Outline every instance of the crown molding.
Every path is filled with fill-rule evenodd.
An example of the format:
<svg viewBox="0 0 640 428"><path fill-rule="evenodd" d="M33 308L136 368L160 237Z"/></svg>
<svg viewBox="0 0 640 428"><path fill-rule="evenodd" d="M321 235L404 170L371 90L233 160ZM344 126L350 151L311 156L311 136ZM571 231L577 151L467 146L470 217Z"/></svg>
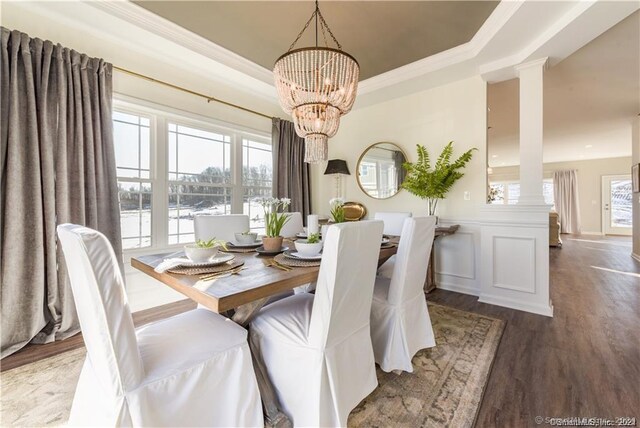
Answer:
<svg viewBox="0 0 640 428"><path fill-rule="evenodd" d="M367 79L359 83L359 93L364 94L420 77L420 76L474 59L491 41L500 30L521 7L524 1L501 1L489 17L469 42L454 47L414 62Z"/></svg>
<svg viewBox="0 0 640 428"><path fill-rule="evenodd" d="M190 50L263 82L273 86L273 73L269 70L174 23L147 10L127 0L97 0L86 3L92 6L145 30L176 43Z"/></svg>

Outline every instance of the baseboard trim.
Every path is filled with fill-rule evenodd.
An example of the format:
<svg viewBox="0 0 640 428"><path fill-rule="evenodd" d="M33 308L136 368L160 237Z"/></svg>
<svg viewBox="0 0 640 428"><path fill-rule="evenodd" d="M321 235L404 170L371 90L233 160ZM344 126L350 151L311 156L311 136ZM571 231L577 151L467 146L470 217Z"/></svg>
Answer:
<svg viewBox="0 0 640 428"><path fill-rule="evenodd" d="M474 296L479 296L479 291L471 287L444 281L438 281L437 288L442 290L451 291Z"/></svg>
<svg viewBox="0 0 640 428"><path fill-rule="evenodd" d="M530 304L502 297L494 296L480 295L478 301L479 302L508 308L532 313L549 317L553 317L553 306L550 300L548 305L540 305Z"/></svg>
<svg viewBox="0 0 640 428"><path fill-rule="evenodd" d="M632 258L639 262L640 262L640 255L637 254L632 252L631 254Z"/></svg>
<svg viewBox="0 0 640 428"><path fill-rule="evenodd" d="M590 235L603 236L603 233L599 231L598 232L592 231L583 231L579 234L582 235Z"/></svg>

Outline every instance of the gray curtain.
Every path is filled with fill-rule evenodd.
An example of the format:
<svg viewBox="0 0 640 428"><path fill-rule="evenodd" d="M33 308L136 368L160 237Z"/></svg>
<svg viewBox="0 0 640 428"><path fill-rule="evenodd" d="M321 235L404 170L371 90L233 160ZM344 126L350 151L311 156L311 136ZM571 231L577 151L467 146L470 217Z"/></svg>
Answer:
<svg viewBox="0 0 640 428"><path fill-rule="evenodd" d="M274 197L291 199L290 212L302 212L304 224L306 224L307 215L311 214L311 196L309 164L304 162L305 143L303 139L296 134L294 126L292 122L273 117L272 124L273 158L273 191Z"/></svg>
<svg viewBox="0 0 640 428"><path fill-rule="evenodd" d="M554 201L560 224L560 233L581 233L581 224L579 206L578 183L577 174L577 170L568 170L566 171L555 171L553 180L554 184Z"/></svg>
<svg viewBox="0 0 640 428"><path fill-rule="evenodd" d="M394 166L396 170L396 174L397 182L398 187L403 183L406 177L406 171L403 166L406 161L404 154L400 151L397 150L393 152Z"/></svg>
<svg viewBox="0 0 640 428"><path fill-rule="evenodd" d="M0 303L2 328L1 339L1 358L11 354L29 343L44 343L65 338L80 331L77 316L60 249L56 245L56 225L68 222L82 224L101 231L109 238L117 254L121 254L119 211L112 126L112 66L100 59L91 58L47 41L29 38L26 34L1 28L0 98L1 102L1 183L0 245L1 269Z"/></svg>

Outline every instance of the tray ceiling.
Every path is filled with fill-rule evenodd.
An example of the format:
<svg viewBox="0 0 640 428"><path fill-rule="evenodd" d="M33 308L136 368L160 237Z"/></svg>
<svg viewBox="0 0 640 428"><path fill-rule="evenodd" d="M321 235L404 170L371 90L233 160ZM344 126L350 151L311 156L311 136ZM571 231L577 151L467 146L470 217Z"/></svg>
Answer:
<svg viewBox="0 0 640 428"><path fill-rule="evenodd" d="M468 42L476 33L499 3L494 1L328 1L320 3L321 12L344 50L356 57L361 67L361 80L380 74ZM276 59L287 50L313 11L314 3L309 1L137 1L136 4L265 68L271 70ZM301 47L315 44L312 24L296 46ZM323 43L322 34L319 42Z"/></svg>

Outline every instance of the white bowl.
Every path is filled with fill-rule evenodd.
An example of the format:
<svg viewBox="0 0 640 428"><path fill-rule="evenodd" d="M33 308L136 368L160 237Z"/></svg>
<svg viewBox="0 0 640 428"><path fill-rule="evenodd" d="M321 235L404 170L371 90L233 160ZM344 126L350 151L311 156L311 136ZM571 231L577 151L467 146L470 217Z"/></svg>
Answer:
<svg viewBox="0 0 640 428"><path fill-rule="evenodd" d="M210 248L201 248L197 247L197 244L188 244L184 246L184 250L187 257L192 261L196 263L205 263L217 255L219 251L219 247L218 246Z"/></svg>
<svg viewBox="0 0 640 428"><path fill-rule="evenodd" d="M242 244L253 244L257 239L257 233L235 233L235 239L237 243Z"/></svg>
<svg viewBox="0 0 640 428"><path fill-rule="evenodd" d="M317 243L308 243L307 240L301 239L295 240L295 245L297 252L304 256L308 256L310 257L319 254L323 247L323 242L321 241Z"/></svg>

